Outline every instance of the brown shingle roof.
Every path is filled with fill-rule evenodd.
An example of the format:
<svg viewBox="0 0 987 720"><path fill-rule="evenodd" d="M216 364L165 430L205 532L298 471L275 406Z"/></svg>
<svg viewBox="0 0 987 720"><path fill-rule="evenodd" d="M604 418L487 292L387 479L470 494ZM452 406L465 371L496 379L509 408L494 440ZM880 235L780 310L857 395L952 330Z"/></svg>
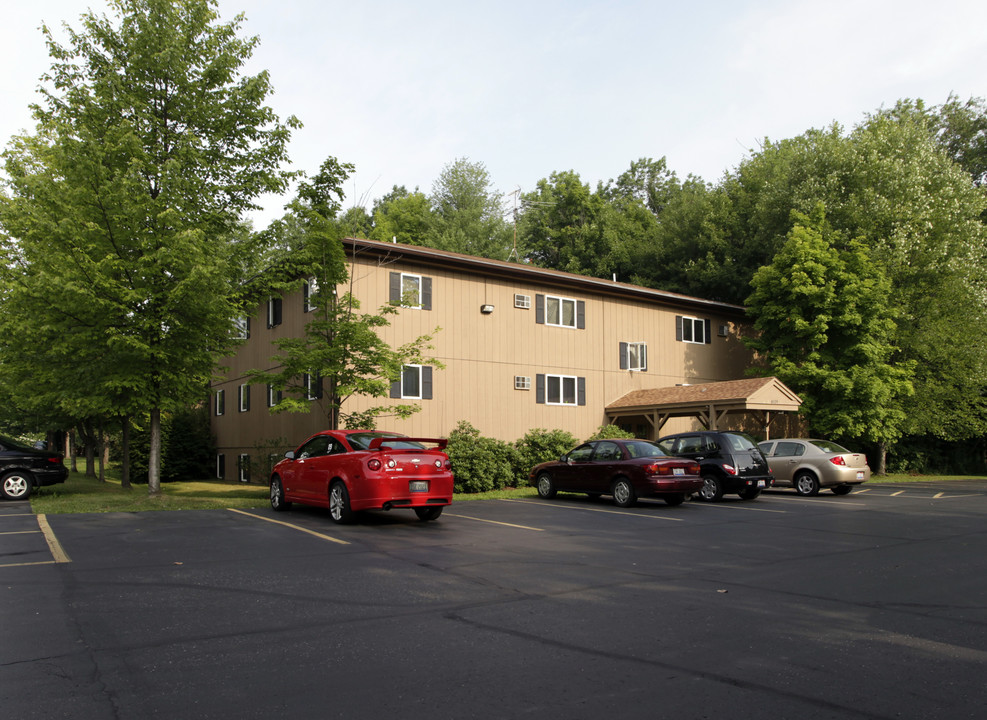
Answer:
<svg viewBox="0 0 987 720"><path fill-rule="evenodd" d="M802 400L776 377L765 377L708 383L704 384L636 390L629 393L607 406L607 410L634 408L701 406L710 404L743 406L749 408L773 407L797 410Z"/></svg>

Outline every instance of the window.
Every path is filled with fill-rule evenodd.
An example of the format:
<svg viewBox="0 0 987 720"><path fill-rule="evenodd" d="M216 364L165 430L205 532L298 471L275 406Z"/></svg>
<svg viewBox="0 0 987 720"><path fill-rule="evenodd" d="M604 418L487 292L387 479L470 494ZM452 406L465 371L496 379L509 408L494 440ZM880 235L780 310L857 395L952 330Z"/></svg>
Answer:
<svg viewBox="0 0 987 720"><path fill-rule="evenodd" d="M235 320L235 338L245 340L250 338L250 317L242 317Z"/></svg>
<svg viewBox="0 0 987 720"><path fill-rule="evenodd" d="M585 301L555 296L537 294L536 299L536 323L564 327L585 329Z"/></svg>
<svg viewBox="0 0 987 720"><path fill-rule="evenodd" d="M249 482L250 478L250 467L251 463L249 454L241 454L238 456L238 460L239 482Z"/></svg>
<svg viewBox="0 0 987 720"><path fill-rule="evenodd" d="M432 399L432 366L404 365L402 370L400 379L392 382L390 396L391 398L416 399Z"/></svg>
<svg viewBox="0 0 987 720"><path fill-rule="evenodd" d="M647 348L646 343L640 342L629 343L619 342L620 365L620 369L624 370L639 371L647 371Z"/></svg>
<svg viewBox="0 0 987 720"><path fill-rule="evenodd" d="M217 390L215 400L215 412L216 416L222 416L225 411L225 389L221 389Z"/></svg>
<svg viewBox="0 0 987 720"><path fill-rule="evenodd" d="M704 344L711 344L710 320L686 316L676 316L676 340L689 343Z"/></svg>
<svg viewBox="0 0 987 720"><path fill-rule="evenodd" d="M592 460L601 462L614 461L619 461L623 459L623 454L620 448L616 443L606 441L596 444L596 450Z"/></svg>
<svg viewBox="0 0 987 720"><path fill-rule="evenodd" d="M536 402L554 405L578 405L582 406L586 404L585 393L585 377L540 374L536 376Z"/></svg>
<svg viewBox="0 0 987 720"><path fill-rule="evenodd" d="M306 399L311 400L320 399L322 396L322 388L321 377L317 374L313 376L307 373L303 375L303 382L306 394Z"/></svg>
<svg viewBox="0 0 987 720"><path fill-rule="evenodd" d="M267 327L270 328L276 327L282 323L282 298L270 297L267 304Z"/></svg>
<svg viewBox="0 0 987 720"><path fill-rule="evenodd" d="M242 384L238 386L238 408L239 412L245 412L250 410L250 386L246 384Z"/></svg>
<svg viewBox="0 0 987 720"><path fill-rule="evenodd" d="M530 296L522 294L514 294L514 304L515 308L526 309L530 309L531 304L531 300Z"/></svg>
<svg viewBox="0 0 987 720"><path fill-rule="evenodd" d="M432 281L430 277L407 273L391 272L389 282L389 300L391 304L399 305L410 308L426 310L431 310Z"/></svg>
<svg viewBox="0 0 987 720"><path fill-rule="evenodd" d="M516 390L530 390L531 385L531 381L530 377L522 376L515 376L514 381L514 386Z"/></svg>
<svg viewBox="0 0 987 720"><path fill-rule="evenodd" d="M776 446L773 455L776 456L800 456L804 454L806 448L801 443L789 442L779 442Z"/></svg>
<svg viewBox="0 0 987 720"><path fill-rule="evenodd" d="M283 394L281 390L276 390L272 384L267 384L267 407L271 408L280 403L283 397Z"/></svg>
<svg viewBox="0 0 987 720"><path fill-rule="evenodd" d="M225 479L225 454L219 453L216 457L216 477L219 479Z"/></svg>
<svg viewBox="0 0 987 720"><path fill-rule="evenodd" d="M313 298L318 292L318 284L316 279L310 278L303 283L303 311L307 313L316 309L316 307L313 303Z"/></svg>

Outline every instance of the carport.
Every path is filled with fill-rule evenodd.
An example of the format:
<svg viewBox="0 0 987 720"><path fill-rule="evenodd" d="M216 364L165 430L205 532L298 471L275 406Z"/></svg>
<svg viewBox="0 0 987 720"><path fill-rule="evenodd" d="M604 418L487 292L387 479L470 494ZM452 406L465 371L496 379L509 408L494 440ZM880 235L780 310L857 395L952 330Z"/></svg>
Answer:
<svg viewBox="0 0 987 720"><path fill-rule="evenodd" d="M608 422L619 425L643 419L651 428L651 439L658 439L665 424L671 418L694 417L708 430L724 429L727 416L741 414L763 429L765 440L770 437L769 429L772 419L780 414L797 412L802 402L797 395L776 377L765 377L691 385L678 385L670 387L636 390L629 393L607 406L605 411Z"/></svg>

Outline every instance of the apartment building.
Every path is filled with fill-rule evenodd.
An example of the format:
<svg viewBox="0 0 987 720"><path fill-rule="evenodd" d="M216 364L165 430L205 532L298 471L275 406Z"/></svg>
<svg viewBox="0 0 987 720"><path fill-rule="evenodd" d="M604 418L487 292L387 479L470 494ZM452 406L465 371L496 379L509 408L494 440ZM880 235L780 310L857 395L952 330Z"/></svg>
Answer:
<svg viewBox="0 0 987 720"><path fill-rule="evenodd" d="M724 411L762 412L765 427L772 421L767 411L790 411L798 408L798 399L775 379L748 380L726 386L713 384L743 379L753 357L738 336L746 318L742 307L617 282L419 247L348 238L344 241L351 277L345 289L354 293L365 312L399 300L404 304L379 335L393 348L432 333L433 355L444 367L406 366L400 380L391 386L391 399L353 398L343 408L349 413L387 402L418 404L422 410L407 419L382 419L377 427L415 436L447 436L461 420L468 421L484 435L512 441L534 428L563 429L582 439L612 420L644 438L722 421ZM305 287L259 306L244 328L247 338L235 356L224 360L225 372L212 386L212 426L218 445L217 476L249 480L271 455L278 455L326 426L326 412L313 386L310 413L270 413L276 398L269 388L250 384L247 371L271 368L275 339L301 335L312 316ZM706 401L716 395L719 409Z"/></svg>

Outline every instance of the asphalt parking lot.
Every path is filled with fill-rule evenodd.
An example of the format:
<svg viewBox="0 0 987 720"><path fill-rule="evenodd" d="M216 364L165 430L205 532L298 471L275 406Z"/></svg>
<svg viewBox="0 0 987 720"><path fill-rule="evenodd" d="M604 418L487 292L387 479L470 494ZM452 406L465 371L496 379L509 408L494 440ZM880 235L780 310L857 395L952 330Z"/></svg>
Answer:
<svg viewBox="0 0 987 720"><path fill-rule="evenodd" d="M434 523L417 523L411 513L368 513L354 526L336 527L322 510L197 511L34 516L26 503L0 503L0 583L4 621L0 649L0 707L6 718L488 718L982 718L987 704L987 489L987 482L868 487L845 497L800 498L787 491L765 493L755 502L689 503L675 508L656 502L625 510L572 495L546 500L457 502Z"/></svg>

